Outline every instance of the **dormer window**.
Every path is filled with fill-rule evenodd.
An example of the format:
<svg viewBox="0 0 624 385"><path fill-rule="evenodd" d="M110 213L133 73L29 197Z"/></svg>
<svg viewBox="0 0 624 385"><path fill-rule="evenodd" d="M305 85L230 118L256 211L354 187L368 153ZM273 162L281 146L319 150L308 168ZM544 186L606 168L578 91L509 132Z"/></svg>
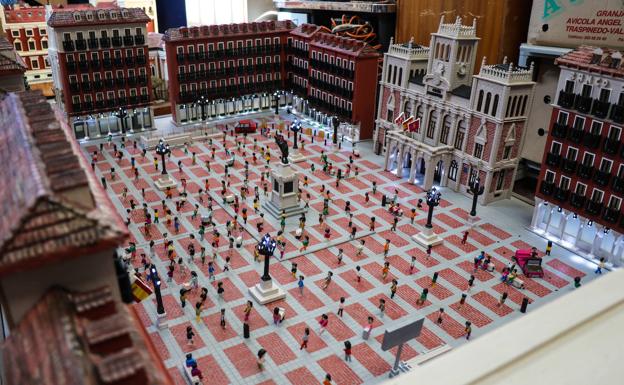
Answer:
<svg viewBox="0 0 624 385"><path fill-rule="evenodd" d="M86 13L86 17L88 21L92 21L93 19L93 14L91 12L87 12L89 13Z"/></svg>
<svg viewBox="0 0 624 385"><path fill-rule="evenodd" d="M596 48L593 52L590 64L599 64L601 60L603 54L603 50L600 48Z"/></svg>
<svg viewBox="0 0 624 385"><path fill-rule="evenodd" d="M123 9L122 12L122 16L123 18L127 18L129 17L129 13L127 9Z"/></svg>
<svg viewBox="0 0 624 385"><path fill-rule="evenodd" d="M111 11L110 14L111 19L116 20L118 16L117 12L115 11Z"/></svg>
<svg viewBox="0 0 624 385"><path fill-rule="evenodd" d="M98 11L98 19L103 20L106 18L106 13L102 10L100 11Z"/></svg>
<svg viewBox="0 0 624 385"><path fill-rule="evenodd" d="M81 16L80 13L74 13L73 16L75 21L79 21L81 20Z"/></svg>
<svg viewBox="0 0 624 385"><path fill-rule="evenodd" d="M618 51L611 55L611 60L610 67L613 68L617 68L620 66L622 58L622 54Z"/></svg>

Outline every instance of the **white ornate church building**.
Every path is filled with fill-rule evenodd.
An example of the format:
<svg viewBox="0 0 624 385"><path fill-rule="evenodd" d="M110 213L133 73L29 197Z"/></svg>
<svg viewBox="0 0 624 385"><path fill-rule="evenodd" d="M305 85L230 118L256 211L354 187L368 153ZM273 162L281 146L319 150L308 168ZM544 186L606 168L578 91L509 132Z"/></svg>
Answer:
<svg viewBox="0 0 624 385"><path fill-rule="evenodd" d="M484 57L478 74L474 75L478 38L476 34L476 21L471 25L463 25L459 17L454 23L446 24L443 17L437 32L432 34L429 48L412 43L398 44L392 42L384 59L374 139L374 149L378 154L385 153L385 169L426 189L435 185L444 186L465 194L469 183L478 178L486 190L480 198L481 205L510 197L524 137L524 132L534 92L533 68L521 68L505 61L501 64L487 65ZM406 132L399 119L412 117L421 121L416 132Z"/></svg>

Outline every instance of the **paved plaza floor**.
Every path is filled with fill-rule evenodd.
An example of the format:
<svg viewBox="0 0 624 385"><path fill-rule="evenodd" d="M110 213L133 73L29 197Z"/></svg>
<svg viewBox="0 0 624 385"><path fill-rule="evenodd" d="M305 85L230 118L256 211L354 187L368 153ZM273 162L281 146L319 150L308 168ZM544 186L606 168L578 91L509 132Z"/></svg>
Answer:
<svg viewBox="0 0 624 385"><path fill-rule="evenodd" d="M166 166L175 180L187 178L188 203L179 213L174 211L178 193L166 204L180 218L181 230L176 234L172 226L167 227L161 205L164 194L155 188L154 182L161 174L153 165L154 152L149 152L144 159L129 137L121 161L114 159L112 146L106 146L96 165L96 174L107 178L107 191L123 219L132 198L137 203L129 230L140 252L147 252L149 240L156 241L156 265L161 277L165 277L169 262L163 244L163 233L167 233L187 265L185 273L176 268L172 283L163 282L163 296L169 328L158 331L154 325L156 313L155 299L151 296L136 306L151 337L177 384L186 384L181 370L186 352L192 352L209 384L319 384L328 372L336 384L374 384L386 379L394 358L395 349L381 351L381 341L386 327L426 317L421 336L409 342L403 350L403 359L407 360L443 344L456 347L466 342L463 325L468 319L473 325L472 338L476 338L492 329L523 315L519 310L523 297L530 298L528 312L571 290L573 277L582 276L584 283L595 277L591 263L555 245L552 255L544 257L545 278L541 279L522 278L527 288L520 290L500 282L500 269L509 263L516 249L534 246L543 251L547 242L524 228L530 223L531 207L514 199L478 208L479 224L470 231L466 245L461 244L471 201L468 197L443 189L441 205L435 209L434 227L445 243L434 248L430 258L410 237L422 229L426 221L426 205L418 209L415 225L405 216L399 220L397 231L391 231L392 215L381 204L382 193L392 197L396 188L401 205L407 213L425 195L422 189L381 169L383 158L375 155L365 143L360 147L361 157L353 159L360 173L356 178L353 173L336 188L335 179L322 172L320 153L324 150L335 167L345 168L349 162L350 146L335 152L321 141L312 144L307 136L304 153L308 159L293 166L309 179L309 187L302 187L311 197L306 226L312 252L300 254L301 243L293 236L298 224L298 217L289 218L286 227L286 248L283 261L275 257L271 262L271 276L287 293L286 299L263 307L255 303L250 316L251 339L243 339L243 309L250 296L247 288L259 282L263 266L262 262L254 262L253 251L258 235L254 224L259 220L252 207L254 185L258 184L265 162L254 165L251 160L253 139L271 151L271 168L279 162L279 150L272 139L255 134L247 138L244 150L236 152L229 191L238 196L244 180L244 160L250 161L249 183L252 192L242 205L250 214L242 248L230 248L225 235L225 224L233 215L232 207L222 204L220 192L226 157L222 141L215 140L216 156L213 160L208 142L193 142L187 155L181 147L174 149ZM187 263L187 245L193 241L199 256L200 244L207 248L208 260L212 260L211 227L202 242L197 235L200 218L192 219L193 208L207 180L214 203L214 220L223 236L217 252L215 281L209 281L207 264ZM190 280L189 269L198 272L200 286L209 288L209 294L199 324L195 319L194 305L199 297L199 290L194 291L185 307L181 307L178 297L181 284ZM482 250L491 255L497 271L491 273L480 270L463 306L459 304L462 293L466 293L474 257ZM362 255L357 255L358 240L350 242L345 203L350 201L358 234L367 234L370 216L375 216L378 224L372 234L363 236L365 247ZM323 205L321 186L330 190L332 199L325 223L331 230L331 239L328 243L323 237L324 225L319 225L318 218ZM151 214L155 208L161 212L159 224L153 225L150 236L145 233L142 204L145 200ZM390 270L387 279L382 279L383 247L387 238L391 244L389 254ZM302 296L290 271L292 261L298 264L298 273L305 276L305 288ZM286 320L277 326L273 324L272 312L275 306L286 308ZM258 371L255 356L260 347L268 351L264 372ZM362 331L368 315L375 319L371 339L363 340ZM353 361L345 363L343 349L346 339L352 342ZM305 327L310 327L311 335L307 351L299 348ZM274 237L280 223L266 214L267 229ZM320 336L318 321L323 313L329 316L327 331ZM186 344L186 329L190 324L197 335L193 345ZM429 288L428 300L420 306L415 303L424 288ZM227 329L220 328L219 316L221 307L226 309ZM321 289L328 271L333 271L333 280L326 290ZM389 298L392 278L399 280L395 298ZM140 179L135 180L130 161L131 156L135 157ZM346 298L343 317L337 315L340 296ZM222 282L226 292L221 300L216 293L217 282ZM440 326L435 322L441 306L447 311ZM231 271L221 271L226 256L231 256ZM502 292L509 293L505 306L496 306ZM87 143L82 146L90 154L98 148L97 143ZM228 135L226 145L231 150L236 148L236 139ZM345 251L342 263L337 262L338 247ZM385 315L378 308L380 298L386 301ZM440 273L436 285L430 285L433 272ZM411 256L416 256L415 270L410 274ZM361 266L361 282L356 281L356 266ZM377 194L372 194L371 183L377 181ZM191 152L197 153L197 164L192 163ZM207 214L205 197L200 213ZM117 170L115 179L111 179L111 166ZM365 192L370 192L370 202L365 202ZM259 185L261 201L267 200ZM128 190L126 198L121 197L125 186ZM182 173L178 169L178 161L182 161ZM133 265L142 266L138 257ZM205 166L205 161L210 163L210 173Z"/></svg>

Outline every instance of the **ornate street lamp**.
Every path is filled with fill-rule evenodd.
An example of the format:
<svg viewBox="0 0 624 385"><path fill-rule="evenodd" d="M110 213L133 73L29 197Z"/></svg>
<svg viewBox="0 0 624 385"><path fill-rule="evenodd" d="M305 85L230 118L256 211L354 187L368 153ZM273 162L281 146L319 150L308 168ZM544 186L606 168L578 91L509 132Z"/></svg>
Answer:
<svg viewBox="0 0 624 385"><path fill-rule="evenodd" d="M271 281L271 277L269 271L269 266L270 258L272 257L277 245L276 241L267 233L258 243L258 251L260 255L264 256L264 271L261 280L266 282L267 281Z"/></svg>
<svg viewBox="0 0 624 385"><path fill-rule="evenodd" d="M434 208L440 204L441 194L435 187L426 192L426 203L429 207L428 212L427 222L425 227L431 229L433 228L432 224L432 220Z"/></svg>
<svg viewBox="0 0 624 385"><path fill-rule="evenodd" d="M120 107L115 114L120 120L121 118L122 129L122 133L125 133L126 131L126 123L125 119L128 115L128 114L127 110L122 107Z"/></svg>
<svg viewBox="0 0 624 385"><path fill-rule="evenodd" d="M160 139L155 149L156 153L161 156L162 164L162 170L161 174L163 175L167 175L166 165L166 161L165 159L166 155L170 154L171 152L169 145L165 143L163 139Z"/></svg>
<svg viewBox="0 0 624 385"><path fill-rule="evenodd" d="M334 145L337 144L338 134L338 130L340 123L340 122L337 117L333 117L332 119L333 131L333 143Z"/></svg>
<svg viewBox="0 0 624 385"><path fill-rule="evenodd" d="M279 113L279 102L281 94L280 91L276 91L273 95L275 99L275 114L278 115Z"/></svg>
<svg viewBox="0 0 624 385"><path fill-rule="evenodd" d="M301 130L301 123L297 120L291 125L290 130L294 133L293 140L294 144L293 145L293 149L298 149L298 134Z"/></svg>
<svg viewBox="0 0 624 385"><path fill-rule="evenodd" d="M475 178L474 181L469 184L468 192L472 194L473 198L472 203L470 214L471 217L475 217L477 213L476 214L476 209L478 197L484 193L484 186L480 186L480 178Z"/></svg>
<svg viewBox="0 0 624 385"><path fill-rule="evenodd" d="M203 94L196 102L196 104L200 106L201 109L202 121L206 119L206 115L205 108L210 102Z"/></svg>

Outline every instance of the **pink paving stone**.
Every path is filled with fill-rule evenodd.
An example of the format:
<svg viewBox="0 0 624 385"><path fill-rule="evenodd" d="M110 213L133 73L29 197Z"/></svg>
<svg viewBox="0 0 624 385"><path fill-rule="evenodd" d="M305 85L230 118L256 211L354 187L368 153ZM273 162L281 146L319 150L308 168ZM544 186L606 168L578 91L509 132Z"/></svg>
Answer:
<svg viewBox="0 0 624 385"><path fill-rule="evenodd" d="M455 320L453 317L448 314L444 314L442 324L435 323L438 317L438 310L437 310L427 315L427 317L430 321L434 322L436 327L440 328L452 337L456 339L462 337L464 334L464 325Z"/></svg>
<svg viewBox="0 0 624 385"><path fill-rule="evenodd" d="M438 234L442 234L446 232L447 231L444 227L433 221L433 229L434 233ZM427 221L426 217L422 219L416 221L416 222L421 228L422 229L424 228L427 222Z"/></svg>
<svg viewBox="0 0 624 385"><path fill-rule="evenodd" d="M473 240L480 244L484 246L488 246L494 243L495 241L483 234L473 229L472 228L469 235L469 239Z"/></svg>
<svg viewBox="0 0 624 385"><path fill-rule="evenodd" d="M357 274L355 268L343 272L339 274L342 279L349 284L356 290L361 293L371 290L374 286L363 277L361 278L360 282L357 282Z"/></svg>
<svg viewBox="0 0 624 385"><path fill-rule="evenodd" d="M411 256L415 256L418 263L419 263L427 268L430 268L434 266L439 264L439 263L434 256L428 257L425 251L424 251L419 248L414 248L407 251L407 255L410 256L411 261Z"/></svg>
<svg viewBox="0 0 624 385"><path fill-rule="evenodd" d="M184 315L183 309L180 307L180 302L176 296L174 299L174 295L168 294L162 296L163 304L166 310L168 319L171 320L175 319ZM154 306L156 303L155 297L153 298ZM187 300L187 306L189 305Z"/></svg>
<svg viewBox="0 0 624 385"><path fill-rule="evenodd" d="M391 368L390 364L387 362L372 349L367 343L364 342L359 344L352 347L352 354L354 358L362 364L372 375L376 377L388 372Z"/></svg>
<svg viewBox="0 0 624 385"><path fill-rule="evenodd" d="M204 324L208 329L217 342L222 342L227 340L239 336L231 322L235 316L226 308L226 327L224 330L220 325L220 308L218 311L202 318Z"/></svg>
<svg viewBox="0 0 624 385"><path fill-rule="evenodd" d="M374 170L380 169L380 166L368 160L362 160L357 162L363 167L365 167L369 169Z"/></svg>
<svg viewBox="0 0 624 385"><path fill-rule="evenodd" d="M260 371L256 363L256 356L246 344L243 343L224 349L224 352L230 361L233 368L236 368L241 376L245 378L260 372Z"/></svg>
<svg viewBox="0 0 624 385"><path fill-rule="evenodd" d="M154 191L150 189L145 191L145 196L144 200L148 203L150 203L159 202L161 199L161 197Z"/></svg>
<svg viewBox="0 0 624 385"><path fill-rule="evenodd" d="M121 194L122 192L124 187L126 187L125 183L123 182L120 182L116 183L109 183L109 188L117 194L120 198L121 201L122 197L121 199Z"/></svg>
<svg viewBox="0 0 624 385"><path fill-rule="evenodd" d="M340 384L358 385L364 383L351 368L347 364L344 359L334 354L317 361L317 364L327 373L331 374L333 383Z"/></svg>
<svg viewBox="0 0 624 385"><path fill-rule="evenodd" d="M260 385L276 385L276 384L273 380L269 379L264 381L263 381L257 384Z"/></svg>
<svg viewBox="0 0 624 385"><path fill-rule="evenodd" d="M560 277L553 272L548 269L544 269L544 280L550 284L560 289L572 283Z"/></svg>
<svg viewBox="0 0 624 385"><path fill-rule="evenodd" d="M320 288L323 293L329 297L334 301L338 301L342 297L349 298L349 293L340 287L338 283L336 282L334 277L332 277L332 281L326 289L322 290L324 283L325 279L320 279L314 282L317 287Z"/></svg>
<svg viewBox="0 0 624 385"><path fill-rule="evenodd" d="M306 367L301 367L285 374L287 378L292 385L318 385L321 380L316 378Z"/></svg>
<svg viewBox="0 0 624 385"><path fill-rule="evenodd" d="M486 307L499 316L503 317L513 312L513 311L509 306L505 305L497 306L499 300L490 294L484 291L475 294L471 297L481 304Z"/></svg>
<svg viewBox="0 0 624 385"><path fill-rule="evenodd" d="M135 303L131 305L135 308L137 312L143 326L146 328L152 325L152 321L149 316L145 308L143 303Z"/></svg>
<svg viewBox="0 0 624 385"><path fill-rule="evenodd" d="M378 234L381 238L385 239L389 239L391 243L391 251L393 247L394 248L403 247L409 244L410 242L403 237L397 233L392 231L387 230L379 233Z"/></svg>
<svg viewBox="0 0 624 385"><path fill-rule="evenodd" d="M354 190L358 190L363 191L363 190L370 189L370 185L362 181L360 177L354 177L346 180L345 182L351 185L352 186ZM354 175L354 169L352 169L352 175Z"/></svg>
<svg viewBox="0 0 624 385"><path fill-rule="evenodd" d="M553 259L545 263L548 264L547 265L564 274L572 278L579 276L579 277L583 277L587 274L575 268L574 268L563 262L557 259Z"/></svg>
<svg viewBox="0 0 624 385"><path fill-rule="evenodd" d="M410 262L398 255L390 255L386 260L390 263L391 269L395 269L406 275L415 274L419 272L418 266L415 265L411 274L410 271Z"/></svg>
<svg viewBox="0 0 624 385"><path fill-rule="evenodd" d="M345 307L345 312L351 316L361 327L368 324L368 316L373 316L373 327L378 327L382 325L377 316L366 309L359 303L354 303ZM357 329L356 332L360 332Z"/></svg>
<svg viewBox="0 0 624 385"><path fill-rule="evenodd" d="M293 309L285 299L282 299L265 305L266 308L269 313L272 313L275 307L279 307L284 309L285 311L285 315L286 319L291 319L297 316L297 312Z"/></svg>
<svg viewBox="0 0 624 385"><path fill-rule="evenodd" d="M397 229L403 233L408 236L410 236L414 235L420 231L415 225L407 224L403 224L405 225L398 226Z"/></svg>
<svg viewBox="0 0 624 385"><path fill-rule="evenodd" d="M216 384L227 384L231 382L227 376L223 371L218 361L211 355L201 357L197 358L198 367L201 369L205 379L209 378L209 382Z"/></svg>
<svg viewBox="0 0 624 385"><path fill-rule="evenodd" d="M455 229L463 226L464 224L444 213L441 213L436 215L436 219L437 219L441 221L446 225L451 228Z"/></svg>
<svg viewBox="0 0 624 385"><path fill-rule="evenodd" d="M269 358L278 365L281 365L291 361L297 358L295 354L283 340L276 332L271 332L273 333L266 334L256 339L259 345L269 352Z"/></svg>
<svg viewBox="0 0 624 385"><path fill-rule="evenodd" d="M317 265L305 256L294 258L289 261L294 262L298 264L298 270L303 273L304 276L313 276L319 274L321 271Z"/></svg>
<svg viewBox="0 0 624 385"><path fill-rule="evenodd" d="M459 301L448 306L454 310L463 317L471 322L474 326L478 327L482 327L492 322L492 320L484 314L478 310L468 303L460 306Z"/></svg>
<svg viewBox="0 0 624 385"><path fill-rule="evenodd" d="M324 349L327 345L317 333L319 329L318 320L316 319L309 319L307 323L303 322L298 323L287 328L288 331L297 342L301 344L304 333L305 328L307 327L310 329L310 333L307 350L308 353L312 353L319 350Z"/></svg>
<svg viewBox="0 0 624 385"><path fill-rule="evenodd" d="M369 274L377 279L380 283L389 285L396 276L392 272L392 268L391 268L387 277L385 280L382 277L382 265L376 262L372 262L362 266L363 269L369 272Z"/></svg>
<svg viewBox="0 0 624 385"><path fill-rule="evenodd" d="M502 240L511 237L511 236L512 235L505 231L490 223L482 223L484 224L480 224L480 228L496 237L497 238Z"/></svg>
<svg viewBox="0 0 624 385"><path fill-rule="evenodd" d="M460 274L449 268L445 268L439 272L439 276L456 287L461 291L464 291L468 289L468 277L465 277Z"/></svg>
<svg viewBox="0 0 624 385"><path fill-rule="evenodd" d="M216 291L218 281L219 282L223 282L224 293L223 295L224 301L230 302L238 299L243 297L243 295L229 278L221 276L211 283L213 287Z"/></svg>
<svg viewBox="0 0 624 385"><path fill-rule="evenodd" d="M406 361L411 359L417 356L418 352L412 347L408 344L407 343L403 345L403 347L401 357L401 359ZM384 335L380 334L379 336L375 337L375 341L376 340L381 344L383 340ZM394 347L388 350L394 356L396 356L396 353L398 349L398 347Z"/></svg>
<svg viewBox="0 0 624 385"><path fill-rule="evenodd" d="M468 261L464 261L462 262L457 264L456 267L457 266L466 272L475 276L476 279L483 282L487 281L493 278L492 274L484 270L480 269L479 268L475 274L474 269L474 263L472 263Z"/></svg>
<svg viewBox="0 0 624 385"><path fill-rule="evenodd" d="M381 255L383 252L383 244L374 239L371 235L366 237L362 238L365 242L365 248L369 250L375 255Z"/></svg>
<svg viewBox="0 0 624 385"><path fill-rule="evenodd" d="M251 271L242 272L237 274L246 287L250 287L255 285L260 282L260 274L259 274L254 270L249 270Z"/></svg>
<svg viewBox="0 0 624 385"><path fill-rule="evenodd" d="M460 218L464 220L468 220L469 216L469 212L461 208L456 207L456 208L451 209L450 212L454 214Z"/></svg>
<svg viewBox="0 0 624 385"><path fill-rule="evenodd" d="M167 347L164 343L161 337L158 332L153 332L155 333L150 333L149 336L155 348L158 353L161 360L163 361L168 360L170 356L169 351Z"/></svg>
<svg viewBox="0 0 624 385"><path fill-rule="evenodd" d="M433 349L445 343L444 341L437 336L432 330L425 326L422 327L420 336L415 339L428 350ZM437 319L437 314L435 318Z"/></svg>
<svg viewBox="0 0 624 385"><path fill-rule="evenodd" d="M289 290L288 291L291 297L297 300L306 310L311 311L323 307L324 303L320 300L309 290L304 289L304 293L302 297L301 294L300 296L298 287L294 287Z"/></svg>
<svg viewBox="0 0 624 385"><path fill-rule="evenodd" d="M393 221L394 217L395 216L386 209L380 208L375 210L374 209L373 214L378 218L375 220L379 221L382 219L390 225Z"/></svg>
<svg viewBox="0 0 624 385"><path fill-rule="evenodd" d="M169 373L173 380L174 385L187 385L186 379L183 377L180 369L179 366L177 366L167 369Z"/></svg>
<svg viewBox="0 0 624 385"><path fill-rule="evenodd" d="M427 300L421 305L419 305L415 302L420 298L420 293L411 287L407 285L400 285L397 289L397 293L398 297L402 298L412 306L417 309L421 309L431 305L431 301Z"/></svg>
<svg viewBox="0 0 624 385"><path fill-rule="evenodd" d="M539 297L544 297L552 292L551 290L536 281L536 279L532 278L522 277L526 290L527 290L536 295Z"/></svg>
<svg viewBox="0 0 624 385"><path fill-rule="evenodd" d="M431 286L431 277L422 277L418 279L417 278L416 283L423 288L429 288L429 294L434 296L440 300L445 299L449 297L453 294L450 290L441 285L439 281L433 286Z"/></svg>
<svg viewBox="0 0 624 385"><path fill-rule="evenodd" d="M369 299L369 300L375 307L379 307L379 300L384 299L386 303L385 316L393 320L400 318L408 314L404 309L400 307L397 303L384 294L379 294ZM376 313L381 317L379 311Z"/></svg>
<svg viewBox="0 0 624 385"><path fill-rule="evenodd" d="M201 337L201 335L195 325L188 322L181 323L174 326L169 326L169 330L179 346L181 350L185 353L192 352L196 350L200 349L206 345ZM193 340L194 343L192 345L187 342L187 337L186 330L187 326L192 326L195 333Z"/></svg>
<svg viewBox="0 0 624 385"><path fill-rule="evenodd" d="M523 298L528 297L524 293L504 283L500 283L492 287L492 289L500 293L507 292L508 294L508 299L516 303L517 304L521 304ZM532 303L534 301L529 297L529 303Z"/></svg>
<svg viewBox="0 0 624 385"><path fill-rule="evenodd" d="M283 263L275 263L270 266L272 278L276 279L279 283L283 285L298 281L292 275L290 269L291 267L289 263L286 267ZM301 274L298 270L297 275ZM304 285L306 283L304 279Z"/></svg>
<svg viewBox="0 0 624 385"><path fill-rule="evenodd" d="M330 269L335 269L339 267L337 256L337 252L335 253L326 248L321 250L317 251L313 254L320 260ZM346 256L343 248L343 256L342 265L351 264L349 260Z"/></svg>
<svg viewBox="0 0 624 385"><path fill-rule="evenodd" d="M502 246L502 247L497 248L493 251L508 261L511 261L511 259L514 255L514 252L510 249L506 247Z"/></svg>
<svg viewBox="0 0 624 385"><path fill-rule="evenodd" d="M465 253L471 253L477 250L477 247L476 247L470 243L470 237L465 244L461 243L462 239L460 236L456 235L452 235L445 238L445 240L451 244Z"/></svg>
<svg viewBox="0 0 624 385"><path fill-rule="evenodd" d="M338 341L343 341L353 337L357 334L349 328L336 313L328 313L329 321L327 331Z"/></svg>
<svg viewBox="0 0 624 385"><path fill-rule="evenodd" d="M459 254L442 244L437 246L433 248L433 252L439 255L448 260L451 260L456 258L460 255Z"/></svg>
<svg viewBox="0 0 624 385"><path fill-rule="evenodd" d="M451 206L451 203L448 201L444 199L440 200L440 207L445 208Z"/></svg>

